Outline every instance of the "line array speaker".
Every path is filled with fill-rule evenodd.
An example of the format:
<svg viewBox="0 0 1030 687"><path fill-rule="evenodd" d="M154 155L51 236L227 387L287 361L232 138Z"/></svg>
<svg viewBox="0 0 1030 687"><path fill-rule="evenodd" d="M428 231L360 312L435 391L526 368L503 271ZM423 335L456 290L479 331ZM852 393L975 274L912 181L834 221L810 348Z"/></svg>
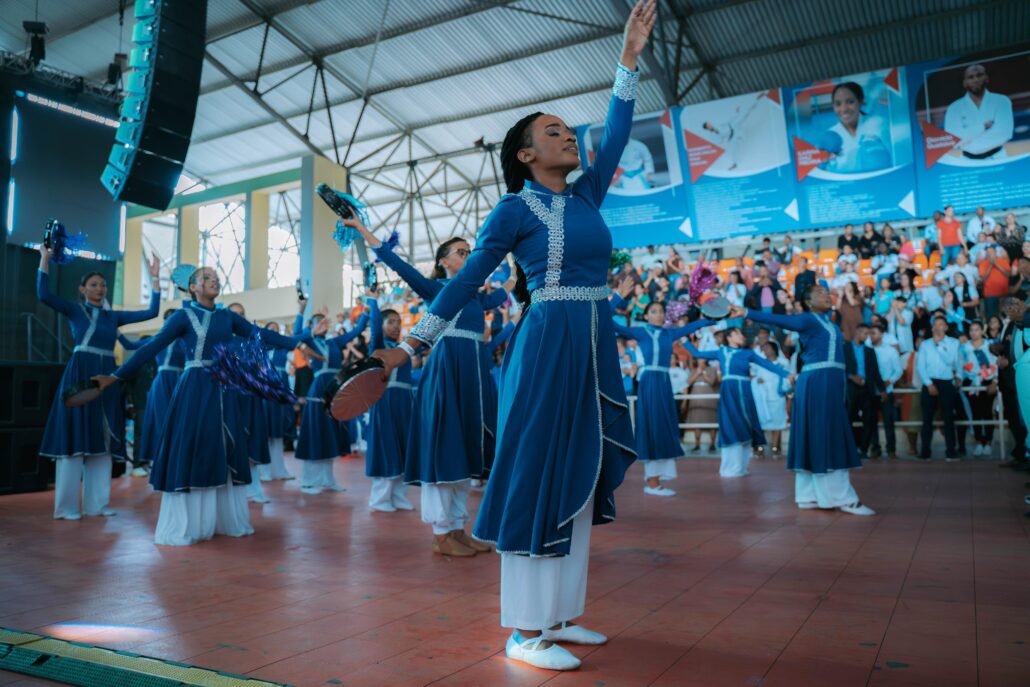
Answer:
<svg viewBox="0 0 1030 687"><path fill-rule="evenodd" d="M116 200L131 202L157 209L166 209L170 203L188 151L198 101L205 46L207 0L136 0L132 50L129 59L130 73L120 114L120 122L112 152L101 177L102 182Z"/></svg>

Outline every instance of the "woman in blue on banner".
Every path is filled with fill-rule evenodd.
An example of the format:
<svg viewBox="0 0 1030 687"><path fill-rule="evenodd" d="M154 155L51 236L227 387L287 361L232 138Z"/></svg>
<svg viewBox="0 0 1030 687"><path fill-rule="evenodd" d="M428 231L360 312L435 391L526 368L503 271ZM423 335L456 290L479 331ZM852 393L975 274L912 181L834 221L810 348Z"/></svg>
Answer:
<svg viewBox="0 0 1030 687"><path fill-rule="evenodd" d="M806 312L794 315L778 315L749 309L745 311L736 310L731 316L742 316L755 322L798 332L801 345L803 366L797 379L793 409L787 468L795 473L795 500L800 509L836 509L849 514L866 516L876 514L873 510L862 504L850 481L849 471L861 467L860 455L857 449L846 406L845 395L846 387L842 331L831 319L832 301L829 291L820 284L807 289L801 296Z"/></svg>
<svg viewBox="0 0 1030 687"><path fill-rule="evenodd" d="M831 158L821 166L828 171L840 173L858 173L890 168L892 160L890 144L891 140L889 123L880 116L867 114L863 108L866 104L864 89L857 83L848 81L835 85L831 95L833 110L839 121L821 135L818 146L822 150L831 153Z"/></svg>
<svg viewBox="0 0 1030 687"><path fill-rule="evenodd" d="M82 514L108 516L116 514L109 506L112 458L123 462L126 458L123 408L119 390L113 389L102 394L99 399L78 407L66 407L59 393L53 401L38 454L56 460L54 519L79 520ZM149 266L152 283L149 308L137 311L113 311L107 301L107 281L100 272L91 272L81 277L79 289L82 299L77 302L68 301L53 294L49 286L49 269L53 251L45 245L40 248L41 256L37 278L37 295L40 301L69 319L75 346L71 358L62 375L60 389L66 389L99 374L108 374L115 368L114 347L118 326L149 320L159 315L160 289L158 279L159 260L155 255ZM80 482L82 486L80 509Z"/></svg>
<svg viewBox="0 0 1030 687"><path fill-rule="evenodd" d="M501 555L501 626L514 629L506 644L506 656L543 668L568 671L582 664L577 657L556 643L603 644L608 638L570 622L584 612L591 526L615 519L614 493L635 456L633 435L620 370L606 282L612 250L611 233L599 211L629 136L639 76L635 67L657 17L655 1L639 1L629 17L602 140L592 166L570 184L566 178L580 163L575 133L558 117L537 112L525 117L507 132L500 154L507 190L479 231L475 249L460 272L442 289L409 337L396 348L377 352L389 371L407 362L418 346L435 343L508 253L515 255L519 276L516 296L528 305L509 342L501 375L496 459L473 532L478 539L495 543Z"/></svg>

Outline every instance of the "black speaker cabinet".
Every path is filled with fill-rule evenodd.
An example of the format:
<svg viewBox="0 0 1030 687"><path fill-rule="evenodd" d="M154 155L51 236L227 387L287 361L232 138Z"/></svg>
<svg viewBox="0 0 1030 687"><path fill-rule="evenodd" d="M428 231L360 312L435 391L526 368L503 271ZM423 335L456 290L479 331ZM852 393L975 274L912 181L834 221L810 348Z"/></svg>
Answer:
<svg viewBox="0 0 1030 687"><path fill-rule="evenodd" d="M65 365L53 364L13 363L0 363L0 429L14 429L41 428L45 426L53 399L60 393L60 381Z"/></svg>
<svg viewBox="0 0 1030 687"><path fill-rule="evenodd" d="M38 452L43 433L43 427L22 429L0 429L0 495L25 492L44 491L53 480L54 470L53 461L39 456Z"/></svg>

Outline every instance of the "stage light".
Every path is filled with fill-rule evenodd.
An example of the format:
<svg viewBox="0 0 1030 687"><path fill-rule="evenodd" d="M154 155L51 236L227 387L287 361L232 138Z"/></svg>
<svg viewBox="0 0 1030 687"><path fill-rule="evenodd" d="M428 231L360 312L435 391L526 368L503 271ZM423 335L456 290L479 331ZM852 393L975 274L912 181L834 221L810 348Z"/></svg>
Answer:
<svg viewBox="0 0 1030 687"><path fill-rule="evenodd" d="M20 123L18 109L13 107L12 112L12 120L10 140L9 155L10 164L12 165L16 162L18 150L19 126Z"/></svg>
<svg viewBox="0 0 1030 687"><path fill-rule="evenodd" d="M23 27L30 37L30 48L29 57L33 67L37 66L46 58L45 37L49 30L45 22L35 21L23 21Z"/></svg>
<svg viewBox="0 0 1030 687"><path fill-rule="evenodd" d="M6 226L8 235L13 232L14 224L15 191L15 180L10 178L8 188L7 209Z"/></svg>

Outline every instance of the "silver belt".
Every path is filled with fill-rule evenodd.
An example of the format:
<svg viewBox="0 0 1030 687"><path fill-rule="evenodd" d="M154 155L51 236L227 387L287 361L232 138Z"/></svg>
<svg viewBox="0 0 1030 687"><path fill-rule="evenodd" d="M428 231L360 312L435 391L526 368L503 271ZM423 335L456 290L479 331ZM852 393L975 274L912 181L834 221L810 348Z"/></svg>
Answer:
<svg viewBox="0 0 1030 687"><path fill-rule="evenodd" d="M340 372L341 368L323 368L316 372L315 377L321 376L325 374L335 374Z"/></svg>
<svg viewBox="0 0 1030 687"><path fill-rule="evenodd" d="M386 388L389 389L395 388L398 389L410 390L414 387L409 383L397 382L389 382Z"/></svg>
<svg viewBox="0 0 1030 687"><path fill-rule="evenodd" d="M79 345L74 347L73 352L81 352L104 356L107 357L114 357L113 350L108 350L96 347L85 345Z"/></svg>
<svg viewBox="0 0 1030 687"><path fill-rule="evenodd" d="M324 403L324 399L320 398L312 397L306 397L306 401L310 403L311 402Z"/></svg>
<svg viewBox="0 0 1030 687"><path fill-rule="evenodd" d="M184 368L174 366L166 365L162 365L157 368L157 373L164 372L182 372Z"/></svg>
<svg viewBox="0 0 1030 687"><path fill-rule="evenodd" d="M641 375L645 372L652 371L668 373L670 369L669 367L652 365L650 366L646 366L640 367L638 371L638 375Z"/></svg>
<svg viewBox="0 0 1030 687"><path fill-rule="evenodd" d="M286 373L288 372L288 368L284 366L285 367L275 367L274 369L278 372L282 373Z"/></svg>
<svg viewBox="0 0 1030 687"><path fill-rule="evenodd" d="M609 291L607 286L588 287L580 286L546 286L535 290L531 294L531 303L537 303L547 301L595 301L607 299Z"/></svg>
<svg viewBox="0 0 1030 687"><path fill-rule="evenodd" d="M441 335L441 337L452 338L460 338L472 340L479 342L483 342L483 334L471 331L456 328L445 330Z"/></svg>
<svg viewBox="0 0 1030 687"><path fill-rule="evenodd" d="M803 365L802 373L822 369L836 369L845 370L845 365L842 363L827 361Z"/></svg>
<svg viewBox="0 0 1030 687"><path fill-rule="evenodd" d="M740 375L736 375L730 374L728 375L724 375L722 378L723 381L731 381L750 382L750 378Z"/></svg>
<svg viewBox="0 0 1030 687"><path fill-rule="evenodd" d="M214 362L211 360L201 360L199 361L193 360L185 363L185 369L202 368L211 366Z"/></svg>

